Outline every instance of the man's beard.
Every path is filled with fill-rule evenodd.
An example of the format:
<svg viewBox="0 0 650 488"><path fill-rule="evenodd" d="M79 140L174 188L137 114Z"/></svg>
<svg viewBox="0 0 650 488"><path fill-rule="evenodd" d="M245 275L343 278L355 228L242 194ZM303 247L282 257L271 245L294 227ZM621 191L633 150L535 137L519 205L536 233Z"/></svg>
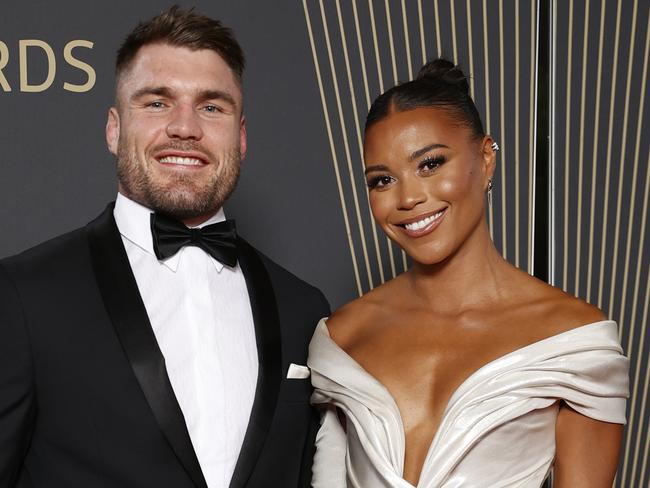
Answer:
<svg viewBox="0 0 650 488"><path fill-rule="evenodd" d="M171 173L162 177L140 162L134 152L129 150L129 143L119 146L117 168L119 182L126 196L156 212L164 214L179 220L184 220L216 212L228 198L236 186L240 171L241 154L239 148L235 147L225 152L220 160L193 141L174 142L155 148L153 153L168 149L184 151L198 151L209 156L212 166L210 174L194 175L192 171Z"/></svg>

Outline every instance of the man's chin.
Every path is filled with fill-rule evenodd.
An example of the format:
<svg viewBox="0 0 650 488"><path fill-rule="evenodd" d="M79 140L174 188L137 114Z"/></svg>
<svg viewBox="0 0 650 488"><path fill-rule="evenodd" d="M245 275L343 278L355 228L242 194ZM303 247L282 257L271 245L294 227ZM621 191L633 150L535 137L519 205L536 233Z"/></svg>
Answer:
<svg viewBox="0 0 650 488"><path fill-rule="evenodd" d="M151 202L150 208L155 211L169 216L179 220L188 220L215 213L221 206L223 202L217 199L212 195L208 196L184 192L179 193L177 188L175 192L160 193L150 200Z"/></svg>

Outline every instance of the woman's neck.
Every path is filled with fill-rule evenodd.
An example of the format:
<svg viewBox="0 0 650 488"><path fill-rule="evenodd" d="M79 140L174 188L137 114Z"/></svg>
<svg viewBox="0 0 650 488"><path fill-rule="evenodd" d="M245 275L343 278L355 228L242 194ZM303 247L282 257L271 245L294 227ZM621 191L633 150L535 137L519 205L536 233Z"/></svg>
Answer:
<svg viewBox="0 0 650 488"><path fill-rule="evenodd" d="M482 225L463 243L455 253L442 262L431 265L414 263L407 276L415 294L431 308L438 312L454 314L475 308L503 297L506 291L505 276L514 268L505 261L492 242L486 225Z"/></svg>

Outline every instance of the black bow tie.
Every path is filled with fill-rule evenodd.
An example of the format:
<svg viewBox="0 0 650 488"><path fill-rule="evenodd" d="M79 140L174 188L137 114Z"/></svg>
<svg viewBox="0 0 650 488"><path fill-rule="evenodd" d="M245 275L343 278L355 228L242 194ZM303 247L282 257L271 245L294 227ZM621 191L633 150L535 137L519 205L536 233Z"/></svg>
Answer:
<svg viewBox="0 0 650 488"><path fill-rule="evenodd" d="M182 223L163 215L152 213L150 222L153 241L153 246L156 257L160 260L173 256L184 246L193 245L201 248L215 259L227 266L234 267L237 262L237 249L236 244L237 238L234 220L227 220L206 226L202 228L188 228Z"/></svg>

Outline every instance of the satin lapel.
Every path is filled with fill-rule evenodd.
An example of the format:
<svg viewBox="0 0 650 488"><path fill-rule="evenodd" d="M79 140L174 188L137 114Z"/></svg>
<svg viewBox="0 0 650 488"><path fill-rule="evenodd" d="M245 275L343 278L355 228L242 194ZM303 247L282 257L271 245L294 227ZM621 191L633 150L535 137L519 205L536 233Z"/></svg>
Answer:
<svg viewBox="0 0 650 488"><path fill-rule="evenodd" d="M163 356L159 348L151 326L134 277L118 230L113 215L112 203L99 218L88 224L86 228L90 247L92 262L98 285L108 313L130 364L156 420L179 460L197 487L208 488L192 445L181 409L178 404L168 377Z"/></svg>
<svg viewBox="0 0 650 488"><path fill-rule="evenodd" d="M276 408L282 376L281 353L281 331L274 291L267 271L257 252L250 245L240 238L238 244L239 260L246 282L253 315L258 353L259 367L255 397L249 422L242 447L229 488L244 488L252 473L268 434Z"/></svg>

